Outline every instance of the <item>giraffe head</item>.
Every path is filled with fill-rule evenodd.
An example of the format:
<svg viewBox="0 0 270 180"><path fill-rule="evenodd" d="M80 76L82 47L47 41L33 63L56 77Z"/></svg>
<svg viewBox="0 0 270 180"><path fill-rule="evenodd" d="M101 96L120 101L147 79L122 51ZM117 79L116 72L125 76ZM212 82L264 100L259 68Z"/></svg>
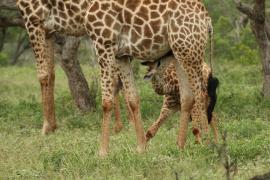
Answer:
<svg viewBox="0 0 270 180"><path fill-rule="evenodd" d="M175 59L171 51L164 56L153 62L148 61L141 63L143 65L148 67L146 74L144 77L145 80L151 80L153 77L158 76L162 76L169 66L170 64L175 62Z"/></svg>

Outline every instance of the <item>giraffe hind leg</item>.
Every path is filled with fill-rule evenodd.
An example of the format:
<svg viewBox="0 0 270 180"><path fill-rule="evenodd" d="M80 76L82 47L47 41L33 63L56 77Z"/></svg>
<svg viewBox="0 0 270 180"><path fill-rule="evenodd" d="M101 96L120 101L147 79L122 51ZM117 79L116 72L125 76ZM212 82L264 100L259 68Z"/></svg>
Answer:
<svg viewBox="0 0 270 180"><path fill-rule="evenodd" d="M119 65L120 74L122 82L123 83L125 96L128 106L132 112L133 117L133 121L137 138L137 151L140 153L144 152L146 147L146 141L142 121L141 123L140 105L140 101L138 93L135 84L130 61L121 59L122 60L117 60L117 64Z"/></svg>
<svg viewBox="0 0 270 180"><path fill-rule="evenodd" d="M189 119L190 121L191 110L194 102L193 99L193 94L191 93L190 86L187 75L185 74L187 74L185 70L179 63L176 63L176 68L177 76L181 85L179 83L179 89L181 96L180 95L181 109L179 107L179 110L181 110L180 119L180 127L178 135L178 139L177 142L180 149L183 149L185 145L188 127Z"/></svg>

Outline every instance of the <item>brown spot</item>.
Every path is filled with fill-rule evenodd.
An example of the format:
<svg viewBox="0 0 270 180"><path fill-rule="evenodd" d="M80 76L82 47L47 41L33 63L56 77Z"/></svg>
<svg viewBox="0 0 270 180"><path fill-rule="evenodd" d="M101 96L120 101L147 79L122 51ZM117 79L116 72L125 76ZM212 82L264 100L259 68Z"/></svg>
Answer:
<svg viewBox="0 0 270 180"><path fill-rule="evenodd" d="M87 17L89 22L94 22L96 19L97 18L93 15L89 14L88 15Z"/></svg>
<svg viewBox="0 0 270 180"><path fill-rule="evenodd" d="M143 39L141 43L144 48L149 49L151 48L152 40L150 39L144 39L144 41Z"/></svg>
<svg viewBox="0 0 270 180"><path fill-rule="evenodd" d="M144 20L148 21L149 17L148 19L148 9L146 7L142 6L137 14L137 15L143 19Z"/></svg>
<svg viewBox="0 0 270 180"><path fill-rule="evenodd" d="M88 7L88 5L87 1L84 1L82 5L81 4L81 9L84 10Z"/></svg>
<svg viewBox="0 0 270 180"><path fill-rule="evenodd" d="M30 5L28 3L24 1L20 1L20 5L24 8L25 8Z"/></svg>
<svg viewBox="0 0 270 180"><path fill-rule="evenodd" d="M59 17L55 17L55 21L58 23L60 23L60 18Z"/></svg>
<svg viewBox="0 0 270 180"><path fill-rule="evenodd" d="M67 23L65 23L67 22L62 20L61 23L61 25L65 27Z"/></svg>
<svg viewBox="0 0 270 180"><path fill-rule="evenodd" d="M78 7L75 5L71 5L70 9L74 12L76 13L80 10L79 7Z"/></svg>
<svg viewBox="0 0 270 180"><path fill-rule="evenodd" d="M37 10L36 15L40 17L41 17L43 13L43 9L41 7Z"/></svg>
<svg viewBox="0 0 270 180"><path fill-rule="evenodd" d="M151 27L147 24L146 24L143 29L144 30L144 34L145 36L150 38L151 36L152 38L153 33L152 35Z"/></svg>
<svg viewBox="0 0 270 180"><path fill-rule="evenodd" d="M159 12L162 13L163 13L166 7L166 5L160 5L159 8Z"/></svg>
<svg viewBox="0 0 270 180"><path fill-rule="evenodd" d="M58 10L63 11L64 11L64 3L61 1L59 1L58 4Z"/></svg>
<svg viewBox="0 0 270 180"><path fill-rule="evenodd" d="M148 5L151 4L151 0L144 0L143 3L144 5Z"/></svg>
<svg viewBox="0 0 270 180"><path fill-rule="evenodd" d="M134 30L132 30L131 33L131 42L137 42L140 37L140 35Z"/></svg>
<svg viewBox="0 0 270 180"><path fill-rule="evenodd" d="M100 35L101 29L96 29L98 28L94 29L95 34Z"/></svg>
<svg viewBox="0 0 270 180"><path fill-rule="evenodd" d="M140 26L134 25L134 27L135 31L139 34L142 34L142 27Z"/></svg>
<svg viewBox="0 0 270 180"><path fill-rule="evenodd" d="M74 13L74 12L69 9L68 8L68 13L69 17L73 17Z"/></svg>
<svg viewBox="0 0 270 180"><path fill-rule="evenodd" d="M99 10L99 3L97 1L90 7L89 12L93 12L92 13L98 10Z"/></svg>
<svg viewBox="0 0 270 180"><path fill-rule="evenodd" d="M153 10L157 10L158 6L155 4L151 5L150 4L150 9Z"/></svg>
<svg viewBox="0 0 270 180"><path fill-rule="evenodd" d="M135 17L134 22L136 25L143 25L144 23L144 22L141 18L137 17Z"/></svg>
<svg viewBox="0 0 270 180"><path fill-rule="evenodd" d="M59 12L59 16L64 19L67 19L67 16L65 12Z"/></svg>
<svg viewBox="0 0 270 180"><path fill-rule="evenodd" d="M109 27L111 27L112 24L114 20L111 16L112 15L108 15L108 13L105 17L104 22L105 20L105 24Z"/></svg>
<svg viewBox="0 0 270 180"><path fill-rule="evenodd" d="M123 18L126 23L130 24L131 22L132 15L129 11L125 10L124 13L123 17L124 16Z"/></svg>
<svg viewBox="0 0 270 180"><path fill-rule="evenodd" d="M101 4L101 10L106 11L110 8L110 4L108 2L107 4L105 0L105 3Z"/></svg>
<svg viewBox="0 0 270 180"><path fill-rule="evenodd" d="M158 43L163 43L163 37L159 35L155 35L157 36L154 36L154 43L160 44Z"/></svg>
<svg viewBox="0 0 270 180"><path fill-rule="evenodd" d="M98 22L93 23L93 26L96 27L103 27L104 26L103 22L98 21Z"/></svg>
<svg viewBox="0 0 270 180"><path fill-rule="evenodd" d="M29 18L29 21L32 22L37 22L39 19L37 16L33 15L32 14Z"/></svg>
<svg viewBox="0 0 270 180"><path fill-rule="evenodd" d="M33 9L36 10L38 8L39 4L39 2L37 0L33 5Z"/></svg>
<svg viewBox="0 0 270 180"><path fill-rule="evenodd" d="M175 1L170 1L168 5L169 8L175 10L173 9L177 9L178 5Z"/></svg>
<svg viewBox="0 0 270 180"><path fill-rule="evenodd" d="M80 15L78 15L75 17L75 21L81 23L83 22L83 20Z"/></svg>
<svg viewBox="0 0 270 180"><path fill-rule="evenodd" d="M75 4L79 4L80 0L73 0L71 1L75 3Z"/></svg>
<svg viewBox="0 0 270 180"><path fill-rule="evenodd" d="M27 15L31 14L32 11L29 6L25 8L25 11Z"/></svg>
<svg viewBox="0 0 270 180"><path fill-rule="evenodd" d="M136 0L127 0L126 7L132 11L133 13L139 5L140 1Z"/></svg>
<svg viewBox="0 0 270 180"><path fill-rule="evenodd" d="M154 34L156 34L158 31L159 33L161 21L159 19L157 20L152 21L151 20L150 25L152 29Z"/></svg>
<svg viewBox="0 0 270 180"><path fill-rule="evenodd" d="M102 37L109 39L111 35L111 31L106 28L107 29L104 29L102 33Z"/></svg>
<svg viewBox="0 0 270 180"><path fill-rule="evenodd" d="M152 11L151 14L151 19L155 19L161 16L160 15L160 14L155 11Z"/></svg>

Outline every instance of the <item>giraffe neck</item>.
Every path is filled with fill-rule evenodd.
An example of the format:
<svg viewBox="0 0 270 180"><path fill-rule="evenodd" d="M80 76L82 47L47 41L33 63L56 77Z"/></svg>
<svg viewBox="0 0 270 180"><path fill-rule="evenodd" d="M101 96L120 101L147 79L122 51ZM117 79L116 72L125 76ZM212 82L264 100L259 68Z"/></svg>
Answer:
<svg viewBox="0 0 270 180"><path fill-rule="evenodd" d="M170 85L171 79L171 74L175 67L174 63L174 59L175 60L173 56L169 56L160 59L160 65L157 69L151 80L153 88L154 88L155 92L161 95L170 94L174 93L175 90L173 89L175 88Z"/></svg>

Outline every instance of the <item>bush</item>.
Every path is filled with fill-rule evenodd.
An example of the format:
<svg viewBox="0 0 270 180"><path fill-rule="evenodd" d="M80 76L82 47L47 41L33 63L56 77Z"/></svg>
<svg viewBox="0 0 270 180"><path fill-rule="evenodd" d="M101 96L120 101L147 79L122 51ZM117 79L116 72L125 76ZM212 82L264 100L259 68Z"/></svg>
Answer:
<svg viewBox="0 0 270 180"><path fill-rule="evenodd" d="M0 66L3 66L8 65L8 58L7 54L0 52Z"/></svg>

